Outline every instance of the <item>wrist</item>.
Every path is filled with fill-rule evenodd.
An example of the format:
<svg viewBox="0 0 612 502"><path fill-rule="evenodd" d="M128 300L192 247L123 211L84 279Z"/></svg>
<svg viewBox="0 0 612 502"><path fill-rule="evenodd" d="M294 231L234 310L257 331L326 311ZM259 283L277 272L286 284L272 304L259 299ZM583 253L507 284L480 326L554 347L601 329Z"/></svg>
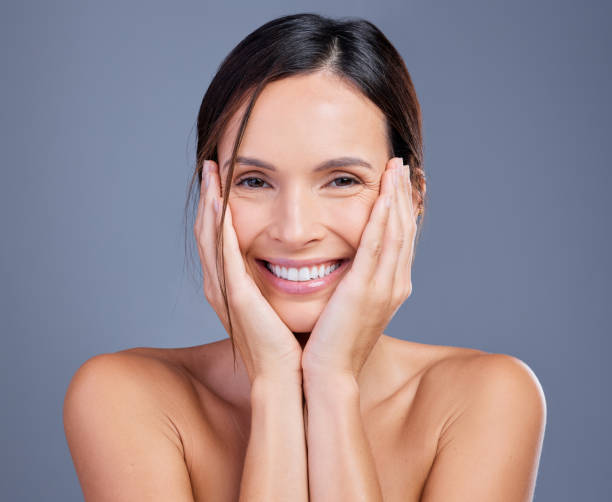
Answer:
<svg viewBox="0 0 612 502"><path fill-rule="evenodd" d="M301 395L303 382L302 376L301 372L287 372L285 373L269 373L256 375L251 382L251 399L256 399L261 398L265 399L271 396L286 396L295 392Z"/></svg>
<svg viewBox="0 0 612 502"><path fill-rule="evenodd" d="M340 372L327 372L323 373L319 372L315 373L303 371L303 388L306 399L312 398L321 399L325 399L331 401L340 400L344 398L352 398L359 397L359 386L356 378L352 373Z"/></svg>

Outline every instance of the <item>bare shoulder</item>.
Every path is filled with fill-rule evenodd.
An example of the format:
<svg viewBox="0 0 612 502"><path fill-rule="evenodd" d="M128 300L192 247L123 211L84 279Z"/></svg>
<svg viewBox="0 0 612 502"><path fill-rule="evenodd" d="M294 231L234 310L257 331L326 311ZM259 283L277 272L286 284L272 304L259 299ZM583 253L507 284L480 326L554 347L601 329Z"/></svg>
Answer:
<svg viewBox="0 0 612 502"><path fill-rule="evenodd" d="M232 409L223 398L216 394L215 383L219 343L214 342L206 345L174 349L141 347L94 356L85 362L75 373L68 387L64 403L64 428L77 473L86 499L130 500L197 500L205 494L215 493L219 500L235 500L240 470L243 439L233 418Z"/></svg>
<svg viewBox="0 0 612 502"><path fill-rule="evenodd" d="M469 414L485 416L489 413L498 413L511 407L509 418L514 417L518 420L531 420L534 428L543 427L546 417L546 401L542 386L534 371L522 360L514 356L501 353L491 353L476 349L450 346L424 344L402 341L394 341L402 357L403 365L407 368L411 368L406 375L408 384L413 386L419 410L423 410L423 417L436 423L439 448L449 436L448 432L454 422L464 420Z"/></svg>
<svg viewBox="0 0 612 502"><path fill-rule="evenodd" d="M183 441L179 424L189 401L194 396L189 391L188 379L178 368L160 359L127 351L97 355L89 359L78 368L71 380L64 399L63 418L66 437L84 495L86 499L141 500L194 500Z"/></svg>
<svg viewBox="0 0 612 502"><path fill-rule="evenodd" d="M394 347L401 356L402 364L411 371L406 376L414 380L417 376L419 385L433 392L438 396L451 395L467 401L475 396L474 392L499 391L503 387L516 393L526 393L539 400L545 400L542 387L534 371L522 360L514 356L501 353L491 353L476 349L463 347L424 344L389 338Z"/></svg>
<svg viewBox="0 0 612 502"><path fill-rule="evenodd" d="M163 405L168 398L179 391L186 395L190 393L190 382L188 374L181 365L170 357L164 357L164 349L134 348L111 353L104 353L91 357L78 368L72 378L66 394L67 398L82 387L102 393L108 392L129 394Z"/></svg>
<svg viewBox="0 0 612 502"><path fill-rule="evenodd" d="M437 395L446 397L447 401L459 408L469 406L482 399L497 396L518 401L523 406L537 406L545 413L545 397L541 384L534 371L522 360L514 356L501 353L490 353L474 349L455 347L447 347L443 356L438 358L427 369L423 377L423 385L429 386Z"/></svg>
<svg viewBox="0 0 612 502"><path fill-rule="evenodd" d="M426 439L418 472L425 480L419 501L428 502L443 500L496 500L501 492L510 500L532 500L546 422L546 402L542 387L533 370L522 359L509 355L459 347L429 345L410 342L403 342L396 345L408 378L406 388L414 395L404 427L409 443L400 443L414 454L415 444Z"/></svg>
<svg viewBox="0 0 612 502"><path fill-rule="evenodd" d="M452 350L429 366L422 379L421 385L425 394L435 398L428 402L437 402L440 417L435 457L423 493L422 501L455 499L468 500L491 500L501 492L513 500L532 500L546 422L546 401L542 387L533 370L519 358L506 354L461 349L457 351Z"/></svg>

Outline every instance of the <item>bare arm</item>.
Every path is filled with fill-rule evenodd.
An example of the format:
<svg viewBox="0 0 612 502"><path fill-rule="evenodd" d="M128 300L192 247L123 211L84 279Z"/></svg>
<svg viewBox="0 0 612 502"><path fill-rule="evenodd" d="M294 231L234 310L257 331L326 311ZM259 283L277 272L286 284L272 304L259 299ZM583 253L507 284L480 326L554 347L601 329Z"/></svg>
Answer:
<svg viewBox="0 0 612 502"><path fill-rule="evenodd" d="M296 373L294 377L274 378L263 377L254 379L251 390L251 401L252 413L251 430L240 489L240 501L256 502L261 501L288 501L305 502L309 500L308 493L306 450L306 440L304 432L304 423L301 375Z"/></svg>
<svg viewBox="0 0 612 502"><path fill-rule="evenodd" d="M349 376L339 376L309 381L305 378L305 390L307 413L308 470L311 498L313 502L346 500L370 502L383 500L374 460L361 418L359 388L354 378Z"/></svg>

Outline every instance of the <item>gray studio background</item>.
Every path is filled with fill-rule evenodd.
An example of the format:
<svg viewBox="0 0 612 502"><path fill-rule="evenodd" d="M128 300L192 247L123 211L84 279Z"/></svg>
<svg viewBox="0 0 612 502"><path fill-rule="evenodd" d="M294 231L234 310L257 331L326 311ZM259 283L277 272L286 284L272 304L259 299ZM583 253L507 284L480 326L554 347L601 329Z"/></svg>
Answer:
<svg viewBox="0 0 612 502"><path fill-rule="evenodd" d="M308 11L334 16L359 16L373 21L402 53L422 104L429 207L413 271L413 293L385 332L422 343L472 347L517 356L532 368L546 391L548 422L535 495L537 502L608 500L612 475L610 425L610 232L612 177L610 173L611 7L602 1L446 1L327 2L86 2L4 1L0 7L1 77L0 280L1 379L2 384L0 498L9 501L75 501L83 499L62 428L62 401L70 378L82 363L96 354L137 346L185 347L227 337L201 293L184 258L183 207L195 149L194 121L204 92L223 57L250 31L279 15Z"/></svg>

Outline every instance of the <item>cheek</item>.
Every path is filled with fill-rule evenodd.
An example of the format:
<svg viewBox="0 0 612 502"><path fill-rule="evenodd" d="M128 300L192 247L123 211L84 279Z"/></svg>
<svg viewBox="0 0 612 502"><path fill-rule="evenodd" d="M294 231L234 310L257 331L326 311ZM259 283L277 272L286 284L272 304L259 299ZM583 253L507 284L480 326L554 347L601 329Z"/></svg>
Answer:
<svg viewBox="0 0 612 502"><path fill-rule="evenodd" d="M362 233L368 221L373 201L363 199L356 197L354 198L346 198L340 204L336 201L331 203L328 213L328 227L332 228L348 242L355 250L359 245Z"/></svg>
<svg viewBox="0 0 612 502"><path fill-rule="evenodd" d="M261 207L254 210L252 204L236 199L229 198L228 206L231 210L233 224L237 237L240 249L244 255L244 250L248 248L250 244L261 229L265 223L265 217Z"/></svg>

